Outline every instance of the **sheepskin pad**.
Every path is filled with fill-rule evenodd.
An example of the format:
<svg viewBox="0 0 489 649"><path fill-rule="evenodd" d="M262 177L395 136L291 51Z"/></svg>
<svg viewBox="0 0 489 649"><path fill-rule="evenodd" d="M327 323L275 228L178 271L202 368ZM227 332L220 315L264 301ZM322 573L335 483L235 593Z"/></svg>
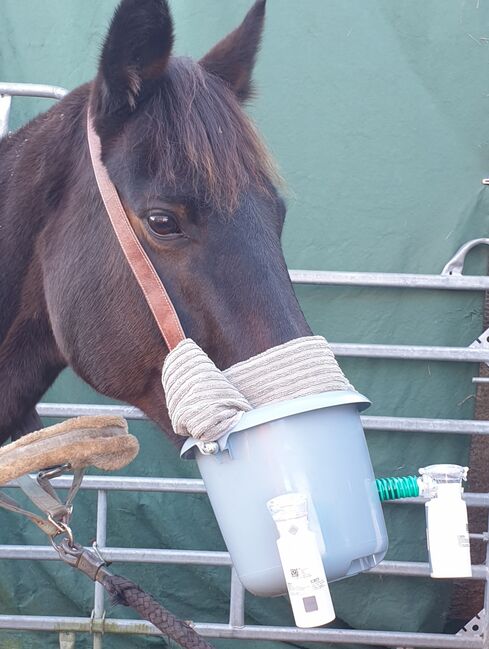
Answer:
<svg viewBox="0 0 489 649"><path fill-rule="evenodd" d="M43 469L67 463L74 469L80 469L91 466L104 470L117 470L129 464L138 454L139 446L137 439L129 433L125 419L118 417L86 416L67 420L50 427L28 434L18 440L0 448L0 485L8 482L28 473L38 472Z"/></svg>

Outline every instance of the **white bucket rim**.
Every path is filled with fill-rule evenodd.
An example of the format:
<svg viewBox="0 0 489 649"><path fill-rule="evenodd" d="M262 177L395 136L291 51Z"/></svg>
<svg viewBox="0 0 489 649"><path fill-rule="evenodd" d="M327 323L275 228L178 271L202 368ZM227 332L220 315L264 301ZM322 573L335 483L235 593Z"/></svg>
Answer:
<svg viewBox="0 0 489 649"><path fill-rule="evenodd" d="M372 405L368 398L354 390L331 391L263 405L243 413L239 421L234 428L215 441L219 446L221 452L225 450L229 436L235 433L250 429L263 424L297 414L344 405L356 405L360 412ZM182 459L194 459L194 451L198 449L200 441L189 437L182 447L180 455Z"/></svg>

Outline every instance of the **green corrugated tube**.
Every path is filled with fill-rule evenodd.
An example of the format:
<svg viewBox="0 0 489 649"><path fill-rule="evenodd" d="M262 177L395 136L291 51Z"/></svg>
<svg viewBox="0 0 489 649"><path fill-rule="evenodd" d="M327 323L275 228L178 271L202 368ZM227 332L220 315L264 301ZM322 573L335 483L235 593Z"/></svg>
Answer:
<svg viewBox="0 0 489 649"><path fill-rule="evenodd" d="M415 476L407 476L401 477L382 478L376 479L376 484L381 502L382 501L387 501L419 496L418 478Z"/></svg>

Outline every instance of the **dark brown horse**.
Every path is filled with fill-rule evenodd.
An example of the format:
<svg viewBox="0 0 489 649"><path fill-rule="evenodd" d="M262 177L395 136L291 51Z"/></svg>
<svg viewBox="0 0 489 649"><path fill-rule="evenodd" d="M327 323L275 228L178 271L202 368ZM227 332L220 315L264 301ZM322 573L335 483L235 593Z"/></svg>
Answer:
<svg viewBox="0 0 489 649"><path fill-rule="evenodd" d="M123 0L112 19L95 80L73 91L49 111L0 142L0 442L41 427L34 407L64 367L68 366L100 393L138 406L163 429L170 430L160 378L166 350L142 294L120 250L100 198L89 159L85 126L89 104L102 142L102 156L140 240L167 289L186 332L222 368L298 336L310 333L291 287L279 240L286 210L277 190L276 174L265 149L241 106L251 96L251 76L263 26L266 0L257 0L241 25L198 62L172 56L173 24L166 0Z"/></svg>

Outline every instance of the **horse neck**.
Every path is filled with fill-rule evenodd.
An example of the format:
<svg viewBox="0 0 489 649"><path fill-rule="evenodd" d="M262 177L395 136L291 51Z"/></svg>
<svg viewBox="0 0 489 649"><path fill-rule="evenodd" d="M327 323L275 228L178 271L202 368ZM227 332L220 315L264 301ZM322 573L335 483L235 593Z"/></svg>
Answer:
<svg viewBox="0 0 489 649"><path fill-rule="evenodd" d="M64 200L76 173L81 148L85 145L84 119L89 86L82 86L49 110L15 133L8 136L0 142L0 390L2 396L0 408L0 443L7 437L37 425L40 421L33 414L35 405L66 363L55 343L44 296L43 277L43 241L47 224L62 218Z"/></svg>

